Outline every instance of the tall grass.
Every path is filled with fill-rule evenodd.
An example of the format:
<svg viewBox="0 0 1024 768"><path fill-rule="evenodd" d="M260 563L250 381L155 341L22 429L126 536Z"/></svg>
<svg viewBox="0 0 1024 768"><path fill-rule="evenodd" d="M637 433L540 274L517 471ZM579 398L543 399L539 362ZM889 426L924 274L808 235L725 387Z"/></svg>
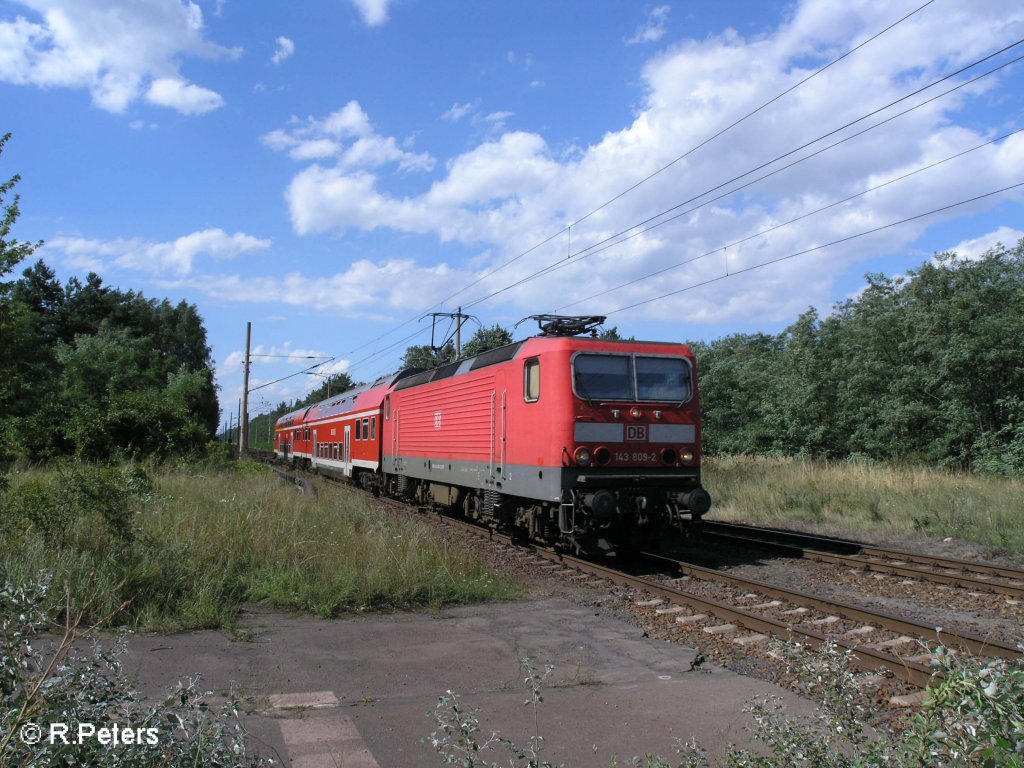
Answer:
<svg viewBox="0 0 1024 768"><path fill-rule="evenodd" d="M76 605L87 606L95 617L117 612L120 621L162 630L229 625L243 602L256 601L277 607L312 611L324 617L341 613L448 604L520 596L524 590L516 581L496 574L462 547L441 541L425 522L388 515L362 496L325 483L316 496L304 495L269 472L243 464L242 470L204 473L181 469L156 472L151 486L126 497L123 513L126 525L111 525L96 503L69 502L63 490L82 482L77 475L111 470L76 467L17 475L5 497L21 505L20 524L10 525L0 542L0 566L14 582L27 582L41 571L53 572L55 585L69 588Z"/></svg>
<svg viewBox="0 0 1024 768"><path fill-rule="evenodd" d="M718 519L779 526L797 524L819 532L836 535L856 535L919 534L963 539L986 546L1024 553L1024 483L1018 480L970 475L927 468L899 467L866 461L827 462L793 458L757 457L724 457L705 460L703 481L715 500L712 516Z"/></svg>

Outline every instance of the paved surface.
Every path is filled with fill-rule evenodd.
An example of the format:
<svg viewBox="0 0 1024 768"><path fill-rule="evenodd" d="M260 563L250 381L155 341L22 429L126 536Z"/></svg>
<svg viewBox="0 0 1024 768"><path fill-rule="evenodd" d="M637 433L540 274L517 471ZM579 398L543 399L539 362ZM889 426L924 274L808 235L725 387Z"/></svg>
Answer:
<svg viewBox="0 0 1024 768"><path fill-rule="evenodd" d="M325 620L308 617L256 612L242 619L243 641L212 631L132 637L124 670L138 678L143 694L156 696L181 677L200 674L205 688L224 692L233 686L255 704L244 720L259 751L295 768L334 766L365 768L415 768L442 765L437 752L421 740L435 729L428 714L448 688L460 694L466 706L480 709L481 729L486 734L495 729L524 747L535 730L533 708L523 705L529 697L518 659L532 656L540 670L554 663L537 714L544 745L543 759L572 766L602 766L646 752L672 757L674 739L696 736L713 752L731 741L747 743L742 705L754 696L767 693L783 694L794 711L807 711L806 704L772 686L705 664L700 671L690 671L693 650L644 637L642 631L597 608L583 607L556 597L512 603L465 607L438 612ZM500 751L489 758L507 764L508 752Z"/></svg>

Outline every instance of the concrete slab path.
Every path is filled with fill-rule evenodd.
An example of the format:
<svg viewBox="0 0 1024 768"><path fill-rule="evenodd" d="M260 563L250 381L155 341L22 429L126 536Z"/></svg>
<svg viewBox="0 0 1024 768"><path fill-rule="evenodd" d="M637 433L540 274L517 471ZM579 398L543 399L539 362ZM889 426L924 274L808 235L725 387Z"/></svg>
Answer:
<svg viewBox="0 0 1024 768"><path fill-rule="evenodd" d="M124 671L137 677L143 694L156 697L181 677L200 675L204 687L218 692L236 688L254 707L243 719L259 751L295 768L354 766L361 768L425 768L443 764L425 738L435 729L429 714L446 690L457 692L467 707L478 709L484 737L493 730L525 747L536 728L519 660L530 656L539 671L553 663L537 713L545 760L570 766L605 766L647 752L672 757L674 740L696 736L714 753L730 742L749 743L742 706L753 697L766 694L782 695L793 712L809 712L807 703L771 685L706 664L691 672L694 650L650 638L606 609L581 606L557 597L518 602L461 607L441 611L321 620L314 617L257 611L242 617L239 640L214 631L132 636ZM496 752L489 759L507 764L508 753Z"/></svg>

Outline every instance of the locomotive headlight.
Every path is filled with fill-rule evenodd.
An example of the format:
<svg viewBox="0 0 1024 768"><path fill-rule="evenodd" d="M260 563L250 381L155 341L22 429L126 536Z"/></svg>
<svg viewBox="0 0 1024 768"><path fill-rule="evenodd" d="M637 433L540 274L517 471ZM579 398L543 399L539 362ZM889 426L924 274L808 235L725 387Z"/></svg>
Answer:
<svg viewBox="0 0 1024 768"><path fill-rule="evenodd" d="M688 465L694 463L694 454L692 450L688 449L682 449L679 454L679 458L682 463Z"/></svg>
<svg viewBox="0 0 1024 768"><path fill-rule="evenodd" d="M641 409L637 407L633 407L630 411L630 415L634 418L639 418L642 414Z"/></svg>
<svg viewBox="0 0 1024 768"><path fill-rule="evenodd" d="M574 454L574 459L579 466L586 466L590 464L591 458L591 452L587 447L583 446L577 448Z"/></svg>

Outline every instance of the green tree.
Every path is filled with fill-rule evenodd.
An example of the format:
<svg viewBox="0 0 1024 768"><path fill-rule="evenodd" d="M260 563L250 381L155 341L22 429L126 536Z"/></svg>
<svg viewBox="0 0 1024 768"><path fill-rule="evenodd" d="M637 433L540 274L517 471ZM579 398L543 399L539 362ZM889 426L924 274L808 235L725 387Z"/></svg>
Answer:
<svg viewBox="0 0 1024 768"><path fill-rule="evenodd" d="M411 368L432 369L456 360L455 345L450 341L438 350L429 345L411 346L407 348L401 364L402 370Z"/></svg>
<svg viewBox="0 0 1024 768"><path fill-rule="evenodd" d="M9 273L21 262L30 256L38 248L42 245L42 241L31 243L21 242L10 237L12 229L20 213L20 196L15 194L12 201L7 202L7 197L13 190L20 180L20 175L16 174L6 182L0 183L0 278ZM0 157L7 143L12 134L8 133L0 137Z"/></svg>
<svg viewBox="0 0 1024 768"><path fill-rule="evenodd" d="M481 327L474 334L462 347L462 358L472 357L486 351L512 343L512 333L507 329L496 324L488 328Z"/></svg>
<svg viewBox="0 0 1024 768"><path fill-rule="evenodd" d="M39 339L40 329L37 317L26 307L11 296L13 283L0 280L0 401L0 459L9 458L18 447L18 419L31 410L40 390L47 382L47 373L42 363ZM20 179L20 175L14 175L7 181L0 184L0 279L12 272L18 264L29 257L42 243L25 243L12 237L11 233L20 213L20 196L16 194L10 200L10 196ZM0 157L12 134L8 133L0 138Z"/></svg>
<svg viewBox="0 0 1024 768"><path fill-rule="evenodd" d="M152 337L135 335L132 331L104 323L97 334L77 336L72 344L59 343L57 354L63 368L59 384L61 419L54 419L59 446L89 460L106 459L116 456L168 455L184 453L201 448L210 437L209 429L202 422L202 404L208 382L205 369L190 370L185 363L169 373L163 370L162 352Z"/></svg>
<svg viewBox="0 0 1024 768"><path fill-rule="evenodd" d="M627 338L624 338L619 334L617 326L613 326L599 332L597 338L606 341L635 341L635 337L631 336Z"/></svg>
<svg viewBox="0 0 1024 768"><path fill-rule="evenodd" d="M776 378L781 356L780 338L766 334L734 334L708 344L690 343L697 360L698 381L701 403L704 447L709 453L740 454L768 453L775 449L776 437L766 418L766 406Z"/></svg>
<svg viewBox="0 0 1024 768"><path fill-rule="evenodd" d="M838 367L842 362L836 352L838 325L830 320L822 321L816 309L810 308L781 334L779 346L780 351L771 380L766 383L765 424L772 437L774 451L790 454L806 454L824 457L847 453L842 432L842 413L839 406Z"/></svg>
<svg viewBox="0 0 1024 768"><path fill-rule="evenodd" d="M843 457L857 454L887 460L922 462L1011 474L1024 473L1024 287L1024 243L1009 248L999 245L974 261L943 253L902 277L867 275L868 286L858 298L841 303L824 320L812 308L778 336L730 337L705 345L694 345L698 357L706 446L710 452L770 452Z"/></svg>

